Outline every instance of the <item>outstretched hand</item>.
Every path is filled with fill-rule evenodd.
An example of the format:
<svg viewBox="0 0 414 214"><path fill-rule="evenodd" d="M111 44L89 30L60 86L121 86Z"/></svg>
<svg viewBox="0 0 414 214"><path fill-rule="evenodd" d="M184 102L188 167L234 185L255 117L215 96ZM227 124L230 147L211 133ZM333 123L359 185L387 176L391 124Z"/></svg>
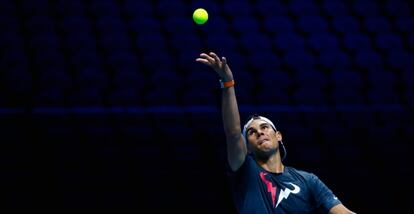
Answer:
<svg viewBox="0 0 414 214"><path fill-rule="evenodd" d="M226 57L222 57L220 61L220 59L215 53L211 52L209 54L203 53L201 53L199 58L196 59L197 62L200 62L213 68L223 81L228 81L233 80L233 76L231 71L227 63Z"/></svg>

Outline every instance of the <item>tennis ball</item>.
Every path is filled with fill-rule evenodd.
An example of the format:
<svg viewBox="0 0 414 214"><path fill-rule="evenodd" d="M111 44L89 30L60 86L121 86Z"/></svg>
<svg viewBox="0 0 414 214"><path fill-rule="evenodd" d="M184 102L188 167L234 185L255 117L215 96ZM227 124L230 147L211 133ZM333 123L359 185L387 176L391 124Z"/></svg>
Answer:
<svg viewBox="0 0 414 214"><path fill-rule="evenodd" d="M193 13L193 18L194 22L200 25L206 23L208 19L208 14L206 10L202 8L200 8L196 9Z"/></svg>

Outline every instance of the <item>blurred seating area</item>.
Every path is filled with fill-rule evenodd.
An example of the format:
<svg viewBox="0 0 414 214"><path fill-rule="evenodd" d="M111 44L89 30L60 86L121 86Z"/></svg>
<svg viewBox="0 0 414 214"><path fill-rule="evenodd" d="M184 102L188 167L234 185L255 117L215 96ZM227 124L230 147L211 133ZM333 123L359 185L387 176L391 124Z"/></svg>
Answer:
<svg viewBox="0 0 414 214"><path fill-rule="evenodd" d="M29 114L29 122L24 124L29 135L46 142L57 142L52 147L44 146L63 156L49 156L57 165L49 163L48 167L78 167L86 160L92 165L115 166L107 171L103 167L95 172L86 172L87 166L77 173L57 168L55 176L65 182L67 177L74 176L72 184L80 183L79 172L97 179L101 174L109 176L103 181L95 183L97 189L114 181L131 183L125 170L114 167L127 163L126 169L141 167L156 175L152 183L163 181L162 177L175 171L191 170L201 180L200 162L209 160L203 167L216 169L222 166L214 157L224 157L224 134L221 121L219 81L216 72L195 61L201 52L213 52L226 57L234 75L242 122L251 113L263 114L274 120L278 128L283 132L291 163L311 168L317 162L321 175L328 176L329 172L324 170L338 166L355 165L362 162L379 170L394 164L401 164L394 172L411 175L412 171L405 171L404 153L412 142L414 101L414 8L407 0L369 0L365 1L325 0L318 1L304 0L240 0L217 1L187 0L35 0L3 0L0 6L0 115L4 123L0 133L11 138L19 135L17 120L12 112L20 109ZM204 7L209 12L209 19L205 25L196 25L190 17L197 7ZM155 157L165 157L170 161L163 172L140 163ZM111 186L113 195L88 205L112 201L120 206L133 205L132 201L116 198L118 186ZM194 193L180 177L175 178L184 192L170 187L166 191L184 198ZM204 198L219 200L227 196L216 196L213 190ZM87 193L76 204L87 206ZM382 158L388 155L393 156L392 163L386 163ZM354 169L362 176L368 176L360 166ZM17 159L9 163L11 167L21 164ZM154 177L140 177L145 184ZM95 160L88 160L88 152L94 153ZM110 170L119 171L119 177L111 175ZM341 183L343 191L352 184ZM390 150L390 142L397 141L396 145ZM358 199L357 206L365 206ZM61 206L72 206L65 201ZM195 207L201 206L195 199ZM133 175L139 178L137 170Z"/></svg>

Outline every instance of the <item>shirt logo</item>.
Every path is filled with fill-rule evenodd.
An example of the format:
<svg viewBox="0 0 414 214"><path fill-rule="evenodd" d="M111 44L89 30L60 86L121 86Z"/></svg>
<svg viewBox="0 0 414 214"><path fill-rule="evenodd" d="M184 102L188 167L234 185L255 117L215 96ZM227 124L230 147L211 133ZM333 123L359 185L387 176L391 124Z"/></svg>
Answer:
<svg viewBox="0 0 414 214"><path fill-rule="evenodd" d="M276 206L276 208L283 199L287 199L290 194L293 193L291 194L296 194L300 192L300 187L290 182L288 184L292 185L295 188L293 189L285 188L285 189L280 191L278 199Z"/></svg>
<svg viewBox="0 0 414 214"><path fill-rule="evenodd" d="M270 193L272 201L273 206L276 208L283 199L287 199L290 194L296 194L300 192L300 187L290 182L285 184L289 184L293 186L293 189L286 188L281 190L280 191L279 196L278 196L276 205L275 206L276 199L276 195L277 189L276 185L275 187L272 182L266 178L267 173L261 172L259 173L261 179L266 186L268 192Z"/></svg>

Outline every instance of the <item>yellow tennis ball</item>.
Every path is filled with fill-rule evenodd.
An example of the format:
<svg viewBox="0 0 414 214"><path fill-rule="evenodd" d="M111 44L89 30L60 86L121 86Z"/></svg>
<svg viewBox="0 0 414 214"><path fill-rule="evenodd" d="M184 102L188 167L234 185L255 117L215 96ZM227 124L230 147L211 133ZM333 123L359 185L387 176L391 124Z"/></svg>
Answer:
<svg viewBox="0 0 414 214"><path fill-rule="evenodd" d="M206 10L202 8L200 8L196 9L193 13L193 18L194 22L200 25L206 23L208 19L208 14Z"/></svg>

